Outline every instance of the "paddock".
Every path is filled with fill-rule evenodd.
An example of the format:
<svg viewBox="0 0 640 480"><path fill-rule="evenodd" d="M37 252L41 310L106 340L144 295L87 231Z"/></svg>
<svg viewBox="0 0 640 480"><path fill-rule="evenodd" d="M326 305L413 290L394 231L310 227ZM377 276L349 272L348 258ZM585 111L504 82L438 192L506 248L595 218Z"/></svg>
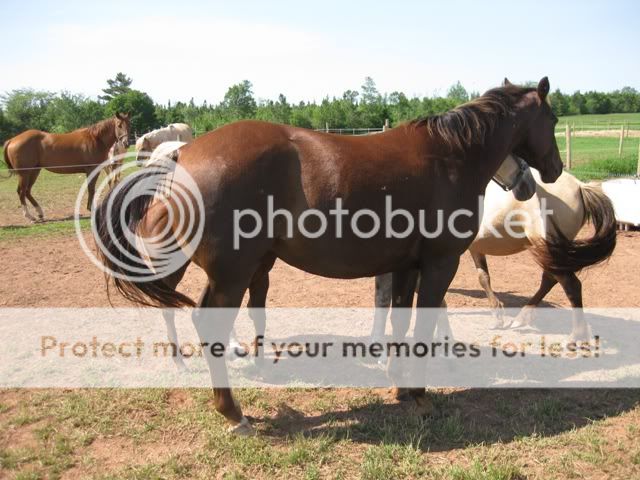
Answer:
<svg viewBox="0 0 640 480"><path fill-rule="evenodd" d="M407 403L398 403L386 389L242 389L238 395L258 432L257 438L239 439L225 433L222 417L213 412L210 389L58 390L0 390L0 466L6 472L65 478L98 475L131 478L173 478L221 476L271 478L276 475L314 478L339 475L343 478L524 478L538 476L600 478L615 472L615 477L633 477L640 460L640 393L636 390L487 390L438 389L430 392L439 411L436 417L424 422L409 414ZM4 307L108 307L103 275L84 255L73 233L49 227L63 222L50 222L2 239L4 281L0 283L0 304ZM273 271L267 307L306 307L323 306L370 307L373 301L373 279L335 280L313 276L278 262ZM582 272L585 307L640 307L636 275L640 269L639 232L618 232L618 247L607 264ZM520 307L535 290L541 272L526 252L509 257L489 258L494 288L507 307ZM487 306L469 255L465 255L446 299L451 308ZM180 289L195 298L204 282L203 273L192 267ZM570 304L557 286L546 299L546 306L566 307ZM114 294L113 305L124 306L126 302Z"/></svg>

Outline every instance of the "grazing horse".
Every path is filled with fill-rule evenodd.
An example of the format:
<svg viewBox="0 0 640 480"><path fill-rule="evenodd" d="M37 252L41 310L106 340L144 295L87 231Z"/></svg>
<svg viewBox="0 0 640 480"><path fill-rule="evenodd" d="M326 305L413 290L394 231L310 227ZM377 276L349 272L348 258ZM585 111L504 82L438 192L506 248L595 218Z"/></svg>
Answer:
<svg viewBox="0 0 640 480"><path fill-rule="evenodd" d="M214 337L227 339L246 289L262 281L276 258L310 273L333 278L356 278L394 272L392 321L395 337L403 341L409 325L410 296L394 295L407 291L407 278L416 267L422 275L417 299L421 312L416 327L417 336L427 339L432 335L435 319L425 313L429 307L439 307L458 267L460 255L468 248L479 228L479 198L509 152L515 154L540 171L543 182L554 182L563 171L554 133L556 119L546 101L550 86L545 76L534 89L519 87L508 83L444 114L414 121L374 136L350 137L257 121L243 121L230 124L200 137L180 149L177 162L197 185L204 207L178 218L170 212L178 201L172 197L158 202L150 192L135 197L136 189L144 186L144 175L108 193L95 212L96 235L102 262L118 290L128 299L141 304L160 307L198 306L192 319L201 341L209 344ZM185 235L180 226L193 220L203 228L202 240L184 255L207 273L208 281L197 304L157 275L140 250L137 242L126 242L125 228L147 239L169 233L179 239ZM322 225L318 215L335 216L335 211L366 212L384 218L390 198L394 209L404 209L420 228L407 229L408 219L393 228L404 235L387 235L387 231L369 229L367 239L355 228L343 228L345 220L326 222L322 236L305 234L318 231ZM229 421L233 432L245 434L253 431L229 387L225 360L207 351L205 355L212 379L215 408ZM269 208L290 212L293 223L280 215L272 228L262 228L237 243L237 234L258 223L238 221L238 212L252 210L265 219ZM420 414L427 414L431 407L424 387L410 389ZM443 229L439 235L424 235L439 230L443 216L454 228ZM250 307L263 307L265 298L259 298Z"/></svg>
<svg viewBox="0 0 640 480"><path fill-rule="evenodd" d="M503 305L496 296L491 286L486 256L506 256L529 250L543 271L539 289L527 303L511 326L515 328L530 324L534 315L534 310L556 283L560 283L574 310L571 338L575 340L589 340L588 327L582 315L582 284L576 275L581 269L603 262L612 255L616 244L616 219L612 203L597 185L584 184L565 170L554 184L544 184L536 170L532 169L536 185L535 194L529 200L521 201L493 184L489 184L486 189L484 216L478 234L468 248L479 274L479 282L487 294L490 306L496 313L496 328L505 328L502 312ZM384 334L387 313L391 303L392 279L390 273L375 277L375 303L376 307L372 337L379 340ZM505 228L505 218L513 211L517 211L524 224L513 227L513 236ZM576 240L577 233L590 219L593 223L594 231L591 237ZM551 213L545 223L542 207ZM415 271L415 284L419 273Z"/></svg>
<svg viewBox="0 0 640 480"><path fill-rule="evenodd" d="M42 222L44 215L42 209L30 192L42 168L52 172L65 174L86 173L87 177L106 160L110 148L116 141L127 145L130 125L129 114L116 113L114 117L102 121L88 127L63 134L54 134L36 130L28 130L6 141L4 145L4 159L10 171L18 174L18 187L17 191L25 217L32 222L37 221L28 211L26 199L30 201L37 212L38 218ZM88 197L87 209L91 211L97 176L88 184Z"/></svg>
<svg viewBox="0 0 640 480"><path fill-rule="evenodd" d="M182 123L176 123L149 132L143 135L136 140L135 149L138 154L136 157L136 165L142 166L141 158L143 152L152 152L160 145L165 142L178 141L189 143L193 140L193 131L189 125Z"/></svg>

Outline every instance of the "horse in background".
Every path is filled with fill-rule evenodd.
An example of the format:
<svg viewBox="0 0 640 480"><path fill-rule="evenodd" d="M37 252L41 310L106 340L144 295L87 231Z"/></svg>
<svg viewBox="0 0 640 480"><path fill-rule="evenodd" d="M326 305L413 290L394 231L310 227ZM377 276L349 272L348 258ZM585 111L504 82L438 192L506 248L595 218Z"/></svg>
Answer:
<svg viewBox="0 0 640 480"><path fill-rule="evenodd" d="M583 269L605 261L612 255L616 244L616 221L613 205L598 185L582 183L565 170L554 184L542 183L538 170L531 168L536 186L534 196L523 202L494 184L487 185L484 207L484 216L478 233L469 249L479 276L479 282L486 294L496 319L495 328L517 328L531 324L535 315L535 309L554 286L560 283L573 309L573 322L571 336L573 340L589 340L590 334L582 313L583 304L581 283L576 274ZM528 249L543 270L540 288L526 304L511 325L505 325L502 312L503 305L492 289L486 256L506 256L519 253ZM375 277L375 315L372 337L378 340L384 336L386 320L391 301L392 284L391 273ZM524 225L514 225L512 230L516 235L512 236L505 228L505 218L513 211L521 210ZM589 220L593 223L594 233L588 238L575 240L579 231ZM552 213L545 219L542 215L542 207ZM414 271L414 285L418 283L418 272Z"/></svg>
<svg viewBox="0 0 640 480"><path fill-rule="evenodd" d="M25 218L33 222L44 220L44 212L31 193L34 184L43 168L54 173L68 174L85 173L87 177L107 159L109 150L114 143L119 142L127 147L130 124L129 113L116 113L113 117L99 122L91 126L63 134L56 134L32 129L19 134L4 143L4 159L10 172L18 174L18 186L17 191ZM89 183L87 209L91 211L97 175ZM38 219L32 216L26 204L27 199L31 202L37 213Z"/></svg>
<svg viewBox="0 0 640 480"><path fill-rule="evenodd" d="M109 151L107 164L103 169L108 178L108 184L110 189L114 187L120 181L121 173L121 168L123 164L123 157L126 152L128 147L122 143L124 142L116 141Z"/></svg>
<svg viewBox="0 0 640 480"><path fill-rule="evenodd" d="M147 133L138 138L136 142L135 149L137 153L136 162L137 166L142 166L142 152L152 152L162 143L170 141L177 141L189 143L193 140L193 131L189 125L182 123L174 123L162 128L157 129Z"/></svg>

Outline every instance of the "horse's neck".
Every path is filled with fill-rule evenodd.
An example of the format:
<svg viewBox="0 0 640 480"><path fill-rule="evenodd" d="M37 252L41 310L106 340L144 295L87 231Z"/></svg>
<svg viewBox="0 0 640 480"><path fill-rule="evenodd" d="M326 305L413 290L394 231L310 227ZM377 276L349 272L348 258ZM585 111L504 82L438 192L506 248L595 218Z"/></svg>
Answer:
<svg viewBox="0 0 640 480"><path fill-rule="evenodd" d="M100 144L107 150L109 150L113 146L116 141L115 129L115 125L113 121L107 121L102 127L94 136L95 140Z"/></svg>

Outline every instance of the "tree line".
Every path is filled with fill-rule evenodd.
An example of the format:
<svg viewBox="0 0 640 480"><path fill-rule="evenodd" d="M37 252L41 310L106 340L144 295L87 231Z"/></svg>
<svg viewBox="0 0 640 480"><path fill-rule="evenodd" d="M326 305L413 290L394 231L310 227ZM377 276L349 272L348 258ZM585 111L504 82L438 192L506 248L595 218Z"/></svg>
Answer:
<svg viewBox="0 0 640 480"><path fill-rule="evenodd" d="M373 79L367 76L360 90L347 90L339 97L325 98L320 102L308 102L290 103L282 93L276 100L255 99L251 83L247 80L231 86L219 104L202 103L198 105L193 101L156 104L147 93L131 88L132 80L121 72L107 82L107 86L97 99L67 92L54 93L29 89L20 89L5 93L1 98L0 115L0 140L3 141L20 132L31 128L60 133L90 125L119 111L129 111L132 116L132 131L139 134L170 123L183 122L191 125L198 134L239 119L257 119L309 128L358 128L381 127L387 118L393 125L420 117L442 113L478 96L478 92L468 92L459 82L449 88L445 95L428 97L409 97L402 92L380 93ZM551 94L551 106L557 116L565 115L640 112L640 93L630 86L607 93L592 91L583 93L579 91L569 95L557 90Z"/></svg>

